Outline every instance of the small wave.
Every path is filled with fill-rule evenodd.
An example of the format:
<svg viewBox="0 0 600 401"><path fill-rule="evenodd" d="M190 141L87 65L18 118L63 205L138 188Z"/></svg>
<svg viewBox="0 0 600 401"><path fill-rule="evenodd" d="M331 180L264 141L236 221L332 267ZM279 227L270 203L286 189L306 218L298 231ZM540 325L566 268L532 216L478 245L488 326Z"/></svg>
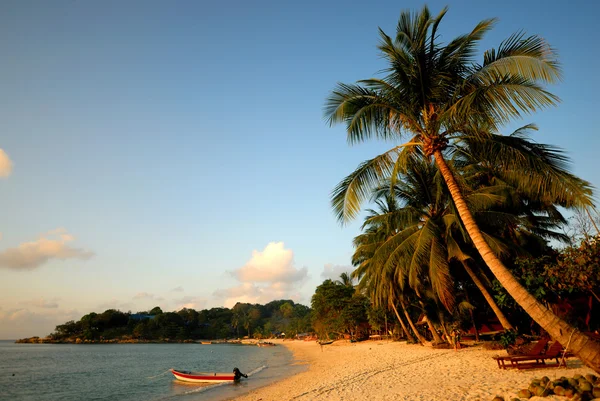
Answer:
<svg viewBox="0 0 600 401"><path fill-rule="evenodd" d="M220 383L217 383L195 388L191 390L178 394L178 396L193 394L200 393L212 389L224 386L225 385L231 385L231 383L229 382L224 382Z"/></svg>
<svg viewBox="0 0 600 401"><path fill-rule="evenodd" d="M267 368L266 364L255 369L248 373L247 374L249 377L260 372L261 371Z"/></svg>

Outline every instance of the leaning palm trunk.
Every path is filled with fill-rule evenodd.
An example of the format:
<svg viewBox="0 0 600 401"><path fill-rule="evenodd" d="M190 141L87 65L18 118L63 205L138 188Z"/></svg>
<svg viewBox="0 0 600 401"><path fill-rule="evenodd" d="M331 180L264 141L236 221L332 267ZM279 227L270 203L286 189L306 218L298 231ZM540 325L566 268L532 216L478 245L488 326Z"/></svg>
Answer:
<svg viewBox="0 0 600 401"><path fill-rule="evenodd" d="M511 273L496 256L485 240L468 207L455 179L440 150L433 152L436 162L447 185L462 221L474 245L491 271L507 291L522 308L552 337L563 345L568 347L585 365L600 373L600 343L592 340L560 318L534 298L514 277Z"/></svg>
<svg viewBox="0 0 600 401"><path fill-rule="evenodd" d="M477 327L474 313L472 308L469 308L469 312L473 327L473 328L475 335L475 341L478 342L480 341L479 334ZM465 293L466 297L466 301L470 303L468 292Z"/></svg>
<svg viewBox="0 0 600 401"><path fill-rule="evenodd" d="M467 262L463 261L463 266L477 287L480 291L499 320L501 324L505 330L514 330L513 326L512 326L498 306L491 295L487 290L485 286L469 266Z"/></svg>
<svg viewBox="0 0 600 401"><path fill-rule="evenodd" d="M433 338L433 342L436 344L439 344L444 342L426 313L424 313L425 319L424 319L428 326Z"/></svg>
<svg viewBox="0 0 600 401"><path fill-rule="evenodd" d="M414 339L410 332L406 326L404 322L401 318L397 310L397 309L393 303L391 303L391 305L397 318L400 323L402 327L406 337L409 342L414 342Z"/></svg>
<svg viewBox="0 0 600 401"><path fill-rule="evenodd" d="M451 337L448 332L447 330L446 323L445 321L442 313L440 313L440 317L441 325L444 335L445 339L448 344L453 345L452 342Z"/></svg>
<svg viewBox="0 0 600 401"><path fill-rule="evenodd" d="M401 305L406 318L415 335L419 341L422 345L426 345L427 344L427 340L422 336L414 324L414 323L410 317L410 315L407 310L403 301L401 301Z"/></svg>

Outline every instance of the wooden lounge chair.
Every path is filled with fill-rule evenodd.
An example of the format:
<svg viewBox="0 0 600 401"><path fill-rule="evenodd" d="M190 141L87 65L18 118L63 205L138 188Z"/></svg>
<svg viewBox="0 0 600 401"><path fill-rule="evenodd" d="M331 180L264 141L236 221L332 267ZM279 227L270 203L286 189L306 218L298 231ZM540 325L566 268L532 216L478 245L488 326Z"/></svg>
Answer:
<svg viewBox="0 0 600 401"><path fill-rule="evenodd" d="M545 353L537 355L521 356L515 356L510 359L511 366L520 369L542 368L547 367L559 367L565 364L564 359L561 359L564 348L558 341L555 341L548 349ZM556 359L557 364L546 364L546 360L551 360Z"/></svg>
<svg viewBox="0 0 600 401"><path fill-rule="evenodd" d="M514 358L519 357L537 356L543 354L550 339L543 338L533 345L533 347L527 353L520 355L496 356L492 357L497 361L499 369L505 369L508 367L512 367L512 362L508 366L504 363L509 362Z"/></svg>

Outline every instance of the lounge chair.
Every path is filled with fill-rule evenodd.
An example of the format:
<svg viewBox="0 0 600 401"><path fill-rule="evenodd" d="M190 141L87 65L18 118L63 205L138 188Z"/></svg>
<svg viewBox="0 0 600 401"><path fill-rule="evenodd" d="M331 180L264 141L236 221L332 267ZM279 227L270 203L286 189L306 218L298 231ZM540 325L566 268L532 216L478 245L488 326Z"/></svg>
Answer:
<svg viewBox="0 0 600 401"><path fill-rule="evenodd" d="M510 359L511 367L514 367L518 369L525 369L549 367L559 367L565 364L564 359L561 359L564 348L557 340L548 349L546 352L538 355L516 356ZM546 360L551 360L556 359L557 364L546 364Z"/></svg>
<svg viewBox="0 0 600 401"><path fill-rule="evenodd" d="M504 362L511 362L512 358L520 357L537 356L543 354L550 339L543 338L533 345L533 346L527 353L520 355L496 356L492 357L497 361L499 368L504 369L508 367L512 367L512 363L507 366Z"/></svg>

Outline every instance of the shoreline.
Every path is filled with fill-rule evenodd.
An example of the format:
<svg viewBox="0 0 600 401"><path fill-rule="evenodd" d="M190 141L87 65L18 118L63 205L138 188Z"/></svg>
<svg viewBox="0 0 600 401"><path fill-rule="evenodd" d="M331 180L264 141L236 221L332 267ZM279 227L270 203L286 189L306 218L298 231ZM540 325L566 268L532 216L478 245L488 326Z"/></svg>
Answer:
<svg viewBox="0 0 600 401"><path fill-rule="evenodd" d="M290 350L294 357L294 364L308 365L306 370L276 382L250 391L230 400L240 401L279 400L330 400L334 401L363 400L385 400L460 401L491 400L497 395L509 400L516 397L519 390L528 387L532 379L547 376L552 379L579 374L594 374L592 370L584 366L577 358L567 358L567 368L550 367L541 369L518 370L512 369L500 370L492 356L505 355L506 351L486 350L479 346L466 347L458 351L432 348L398 342L384 341L370 341L351 343L342 341L321 347L315 342L277 340L277 344ZM551 396L546 398L532 397L531 401L566 400L565 397Z"/></svg>
<svg viewBox="0 0 600 401"><path fill-rule="evenodd" d="M169 340L171 339L157 340L131 339L109 339L87 340L83 340L80 338L70 338L57 340L47 337L42 338L38 337L32 337L14 340L0 340L1 341L12 342L16 344L91 344L202 344L209 345L228 344L251 345L256 345L258 340L251 341L245 340L195 340L191 339L179 340Z"/></svg>

